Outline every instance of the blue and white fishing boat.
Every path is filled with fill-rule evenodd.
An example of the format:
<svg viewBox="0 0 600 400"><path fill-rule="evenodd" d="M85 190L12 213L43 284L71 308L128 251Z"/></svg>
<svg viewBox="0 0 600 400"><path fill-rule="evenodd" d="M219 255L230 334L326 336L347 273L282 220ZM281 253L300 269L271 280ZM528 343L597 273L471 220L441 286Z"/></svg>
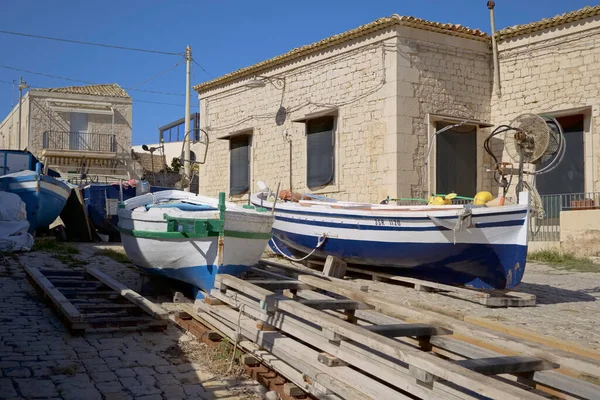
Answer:
<svg viewBox="0 0 600 400"><path fill-rule="evenodd" d="M100 234L118 237L118 224L117 205L120 200L124 201L137 196L150 192L155 192L170 189L165 187L151 186L146 181L139 181L134 183L129 181L106 183L92 183L82 187L82 191L84 203L88 219L92 225Z"/></svg>
<svg viewBox="0 0 600 400"><path fill-rule="evenodd" d="M526 264L529 205L529 192L520 193L519 204L493 207L465 205L427 206L404 206L343 202L329 202L308 200L276 202L271 246L276 252L288 256L318 259L325 259L329 254L350 263L372 268L385 268L387 273L398 267L403 274L448 284L461 285L482 289L507 289L515 287L522 279ZM256 193L252 197L252 204L272 210L275 201L270 191Z"/></svg>
<svg viewBox="0 0 600 400"><path fill-rule="evenodd" d="M118 212L119 226L122 243L127 255L134 265L145 271L185 282L201 290L208 291L213 288L215 276L220 273L238 275L244 272L259 261L272 235L271 230L274 217L264 209L225 202L225 194L221 193L218 199L176 190L168 190L134 197L120 204ZM202 297L201 291L196 297Z"/></svg>
<svg viewBox="0 0 600 400"><path fill-rule="evenodd" d="M30 224L29 232L32 233L38 229L48 227L59 215L66 203L72 189L66 183L56 178L41 173L42 166L39 162L35 171L29 170L22 170L18 172L11 173L0 176L0 190L14 193L18 195L26 205L27 215L27 219Z"/></svg>

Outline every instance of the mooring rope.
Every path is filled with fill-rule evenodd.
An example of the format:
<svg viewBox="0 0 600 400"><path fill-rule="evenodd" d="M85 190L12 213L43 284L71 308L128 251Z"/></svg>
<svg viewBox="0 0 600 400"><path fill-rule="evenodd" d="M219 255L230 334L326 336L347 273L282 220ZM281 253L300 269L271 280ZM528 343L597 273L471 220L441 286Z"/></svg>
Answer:
<svg viewBox="0 0 600 400"><path fill-rule="evenodd" d="M319 237L316 247L308 254L305 257L298 259L288 256L281 251L273 239L273 238L270 239L272 244L279 253L284 257L292 261L296 262L300 262L305 260L310 257L313 253L323 245L327 237L326 235L323 235Z"/></svg>

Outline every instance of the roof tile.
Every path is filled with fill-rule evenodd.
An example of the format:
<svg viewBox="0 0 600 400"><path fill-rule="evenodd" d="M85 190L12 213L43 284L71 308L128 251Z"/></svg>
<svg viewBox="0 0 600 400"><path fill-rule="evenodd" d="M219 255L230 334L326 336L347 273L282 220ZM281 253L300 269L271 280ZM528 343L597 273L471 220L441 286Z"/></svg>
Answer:
<svg viewBox="0 0 600 400"><path fill-rule="evenodd" d="M55 88L40 88L32 89L32 91L37 91L57 93L76 94L108 97L130 98L127 92L114 82L110 84L100 84L81 86L74 86Z"/></svg>
<svg viewBox="0 0 600 400"><path fill-rule="evenodd" d="M566 24L588 18L600 15L600 6L586 7L549 18L542 19L542 20L526 24L517 25L505 28L496 32L496 35L499 40L502 40L521 35L532 33Z"/></svg>

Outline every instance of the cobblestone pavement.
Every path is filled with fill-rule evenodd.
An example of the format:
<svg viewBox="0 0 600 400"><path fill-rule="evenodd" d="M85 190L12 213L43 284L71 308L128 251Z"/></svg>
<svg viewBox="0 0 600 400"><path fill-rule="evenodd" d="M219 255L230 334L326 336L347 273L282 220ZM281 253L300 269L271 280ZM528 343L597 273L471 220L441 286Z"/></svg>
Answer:
<svg viewBox="0 0 600 400"><path fill-rule="evenodd" d="M110 400L133 399L145 400L180 399L256 399L256 384L236 377L227 378L216 376L199 360L187 356L190 350L201 349L202 345L172 325L164 332L123 333L117 334L89 334L82 337L72 337L25 278L22 266L27 265L45 268L68 268L63 263L45 252L33 252L15 256L0 256L0 399L61 399ZM138 273L107 257L96 256L94 246L82 246L80 253L74 257L88 262L136 290L143 280Z"/></svg>

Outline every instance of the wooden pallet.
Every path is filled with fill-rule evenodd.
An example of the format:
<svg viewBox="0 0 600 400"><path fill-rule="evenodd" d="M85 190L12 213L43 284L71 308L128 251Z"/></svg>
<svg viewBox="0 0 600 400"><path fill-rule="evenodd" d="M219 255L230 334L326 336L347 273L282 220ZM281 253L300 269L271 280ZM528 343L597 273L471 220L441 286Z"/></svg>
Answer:
<svg viewBox="0 0 600 400"><path fill-rule="evenodd" d="M164 330L168 324L168 313L160 307L154 304L130 289L94 268L87 268L83 270L47 270L26 266L25 269L27 278L52 306L72 334L81 334L97 332L132 331L147 330Z"/></svg>
<svg viewBox="0 0 600 400"><path fill-rule="evenodd" d="M532 294L522 293L512 291L508 292L501 292L497 291L489 292L485 292L467 288L454 286L408 277L395 275L366 268L346 267L345 271L367 276L374 281L399 284L413 288L418 291L439 293L439 294L472 302L481 304L487 307L528 307L536 305L536 296ZM320 269L324 266L325 262L321 261L308 261L307 266L314 269Z"/></svg>
<svg viewBox="0 0 600 400"><path fill-rule="evenodd" d="M450 323L451 318L391 302L379 296L370 294L343 280L320 276L289 266L271 262L251 271L261 278L251 277L245 281L226 275L218 276L216 286L205 303L197 302L197 316L231 339L252 343L271 357L275 357L290 370L288 374L298 377L294 383L306 391L320 389L319 396L354 399L375 398L474 399L482 396L501 399L537 399L550 393L559 398L598 398L600 386L575 377L586 374L599 377L600 362L559 350L550 351L542 345L519 340L464 323Z"/></svg>

